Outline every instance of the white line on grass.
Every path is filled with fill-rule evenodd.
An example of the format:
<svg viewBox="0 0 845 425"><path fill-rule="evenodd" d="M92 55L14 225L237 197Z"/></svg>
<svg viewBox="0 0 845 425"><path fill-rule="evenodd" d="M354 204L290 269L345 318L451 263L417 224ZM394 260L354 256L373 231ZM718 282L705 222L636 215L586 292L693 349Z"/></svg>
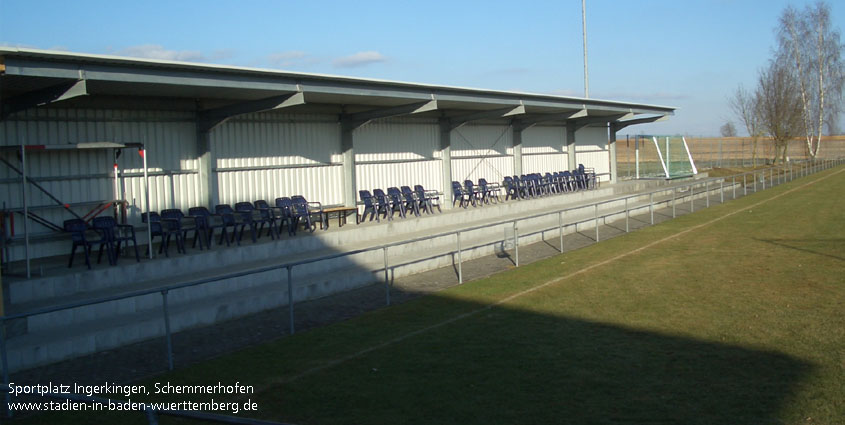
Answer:
<svg viewBox="0 0 845 425"><path fill-rule="evenodd" d="M307 376L330 368L375 351L403 341L410 338L445 326L489 310L515 299L569 279L576 276L617 261L621 259L641 252L662 243L689 233L786 195L798 190L839 174L845 171L844 169L791 189L767 199L721 216L707 222L694 226L606 260L601 261L563 276L558 277L533 287L524 290L472 311L455 316L430 326L407 333L384 342L361 350L351 354L332 360L322 365L311 368L282 380L276 381L276 383L286 384Z"/></svg>

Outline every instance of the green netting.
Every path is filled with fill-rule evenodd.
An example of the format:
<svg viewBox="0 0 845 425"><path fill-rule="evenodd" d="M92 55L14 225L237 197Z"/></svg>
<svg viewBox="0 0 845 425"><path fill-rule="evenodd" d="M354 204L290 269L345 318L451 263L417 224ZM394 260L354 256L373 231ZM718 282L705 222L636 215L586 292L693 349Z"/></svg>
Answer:
<svg viewBox="0 0 845 425"><path fill-rule="evenodd" d="M667 165L668 178L672 178L690 176L694 174L694 168L682 137L657 137L657 145L663 151L663 155Z"/></svg>
<svg viewBox="0 0 845 425"><path fill-rule="evenodd" d="M639 157L637 162L639 178L674 178L691 176L696 173L696 169L689 155L685 141L683 137L667 136L638 136L637 144Z"/></svg>

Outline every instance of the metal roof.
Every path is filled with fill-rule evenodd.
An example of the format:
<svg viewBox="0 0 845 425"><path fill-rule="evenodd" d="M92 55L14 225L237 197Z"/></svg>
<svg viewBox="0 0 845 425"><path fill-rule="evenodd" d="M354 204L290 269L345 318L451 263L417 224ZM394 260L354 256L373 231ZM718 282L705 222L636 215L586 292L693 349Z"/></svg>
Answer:
<svg viewBox="0 0 845 425"><path fill-rule="evenodd" d="M607 117L610 121L648 115L657 116L674 115L674 107L594 99L414 83L240 67L144 59L19 48L0 47L0 83L0 95L4 100L28 97L62 97L64 87L71 87L85 96L182 100L169 105L173 108L211 110L252 102L298 95L298 102L287 105L294 111L322 111L357 113L435 100L437 105L420 114L429 116L460 116L471 112L494 111L509 107L520 108L519 114L526 117L541 116L545 121L554 120L557 114L562 121L576 113L581 117ZM72 96L79 102L78 94Z"/></svg>

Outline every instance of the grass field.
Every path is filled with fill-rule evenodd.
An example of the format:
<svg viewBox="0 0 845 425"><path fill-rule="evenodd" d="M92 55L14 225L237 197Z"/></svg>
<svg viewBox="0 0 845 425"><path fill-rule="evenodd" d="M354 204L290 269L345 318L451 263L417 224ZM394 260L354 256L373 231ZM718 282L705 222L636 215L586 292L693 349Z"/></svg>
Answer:
<svg viewBox="0 0 845 425"><path fill-rule="evenodd" d="M255 387L255 394L214 399L257 403L258 413L240 415L302 424L517 424L533 423L824 424L845 423L845 184L845 168L840 167L617 238L446 290L413 302L370 313L356 319L304 333L151 379L143 384L166 381L180 385L240 382ZM142 414L115 416L100 413L30 418L36 422L144 422ZM168 398L177 402L188 397L178 394ZM191 398L208 402L208 395Z"/></svg>

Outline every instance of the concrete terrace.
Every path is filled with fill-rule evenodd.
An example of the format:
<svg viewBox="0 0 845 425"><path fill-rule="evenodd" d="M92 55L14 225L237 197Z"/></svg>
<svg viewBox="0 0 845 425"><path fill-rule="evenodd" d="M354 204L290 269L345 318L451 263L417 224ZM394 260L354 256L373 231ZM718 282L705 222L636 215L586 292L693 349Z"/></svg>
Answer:
<svg viewBox="0 0 845 425"><path fill-rule="evenodd" d="M66 268L67 256L35 260L35 276L28 280L13 273L5 277L7 316L90 300L117 296L128 293L149 290L149 294L78 307L12 320L7 329L10 371L20 370L118 347L164 335L161 289L184 282L237 274L214 282L168 291L171 332L209 325L288 304L287 272L284 268L255 273L249 271L428 237L436 234L441 236L390 247L387 251L389 280L450 266L457 274L457 243L455 232L461 231L461 260L465 261L493 254L513 259L513 220L544 213L552 213L544 217L518 221L519 245L545 240L556 246L558 238L558 210L569 209L563 216L566 233L583 232L594 227L595 203L609 201L599 206L598 213L609 221L624 217L624 202L621 197L640 194L627 202L632 214L649 212L647 191L663 187L681 186L689 182L631 181L612 185L606 184L598 189L461 209L443 209L443 213L338 227L335 218L328 229L272 240L265 235L254 244L246 237L240 247L213 246L211 250L188 249L188 254L177 254L172 247L170 257L159 256L136 263L131 255L123 255L116 267L104 262L87 271L79 254L73 269ZM294 267L292 273L294 303L312 300L361 287L384 280L385 250L377 249ZM502 221L507 223L474 230L463 230ZM718 184L710 184L711 196L718 196ZM669 199L671 191L654 198Z"/></svg>

